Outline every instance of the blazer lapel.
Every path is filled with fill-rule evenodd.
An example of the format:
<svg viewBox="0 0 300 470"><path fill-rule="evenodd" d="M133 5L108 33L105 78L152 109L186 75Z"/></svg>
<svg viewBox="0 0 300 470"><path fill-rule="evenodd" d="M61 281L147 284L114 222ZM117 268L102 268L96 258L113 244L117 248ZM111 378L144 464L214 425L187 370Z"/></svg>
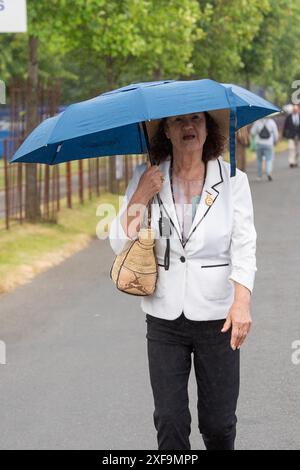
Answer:
<svg viewBox="0 0 300 470"><path fill-rule="evenodd" d="M186 242L190 239L190 237L208 213L212 208L219 194L221 188L221 184L223 181L221 165L218 159L213 160L209 160L207 164L207 172L206 177L199 204L196 211Z"/></svg>

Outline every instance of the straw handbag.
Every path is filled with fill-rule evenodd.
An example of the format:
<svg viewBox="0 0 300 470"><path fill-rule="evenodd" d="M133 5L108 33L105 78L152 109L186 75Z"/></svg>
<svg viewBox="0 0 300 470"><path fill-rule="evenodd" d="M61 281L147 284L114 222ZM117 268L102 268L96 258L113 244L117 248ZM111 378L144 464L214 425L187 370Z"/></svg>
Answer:
<svg viewBox="0 0 300 470"><path fill-rule="evenodd" d="M138 234L138 239L133 241L129 248L117 256L114 261L110 273L110 277L116 285L118 289L125 293L140 296L152 295L155 289L158 275L158 268L155 253L155 232L151 227L151 200L148 205L148 228L141 228Z"/></svg>

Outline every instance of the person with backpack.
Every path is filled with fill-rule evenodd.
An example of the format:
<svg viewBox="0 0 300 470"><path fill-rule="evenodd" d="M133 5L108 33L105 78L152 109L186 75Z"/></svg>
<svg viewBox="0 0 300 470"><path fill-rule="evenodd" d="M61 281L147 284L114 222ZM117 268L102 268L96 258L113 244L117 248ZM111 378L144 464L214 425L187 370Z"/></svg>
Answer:
<svg viewBox="0 0 300 470"><path fill-rule="evenodd" d="M266 161L266 171L268 180L271 181L273 180L272 175L273 166L274 146L277 142L279 138L278 128L276 122L271 118L264 118L256 121L252 127L250 132L251 136L255 138L256 149L257 167L257 179L261 181L263 176L262 167L262 163L264 157Z"/></svg>
<svg viewBox="0 0 300 470"><path fill-rule="evenodd" d="M283 134L284 138L288 139L289 150L288 155L288 159L290 168L294 168L298 167L298 164L300 152L300 109L299 105L293 105L293 112L286 117L284 125Z"/></svg>

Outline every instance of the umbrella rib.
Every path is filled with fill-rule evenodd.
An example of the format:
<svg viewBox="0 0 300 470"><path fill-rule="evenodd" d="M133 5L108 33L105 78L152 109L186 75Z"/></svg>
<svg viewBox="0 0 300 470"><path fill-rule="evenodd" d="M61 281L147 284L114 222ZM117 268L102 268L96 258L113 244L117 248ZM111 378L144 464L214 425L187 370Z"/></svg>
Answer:
<svg viewBox="0 0 300 470"><path fill-rule="evenodd" d="M55 131L57 126L61 119L64 114L69 107L73 105L70 105L63 111L54 117L57 117L57 120L48 137L48 141L47 144L48 146L50 141L51 143L51 138Z"/></svg>
<svg viewBox="0 0 300 470"><path fill-rule="evenodd" d="M55 149L55 151L50 163L49 164L49 165L53 165L55 161L57 154L60 150L62 145L62 141L61 143L58 143Z"/></svg>
<svg viewBox="0 0 300 470"><path fill-rule="evenodd" d="M141 127L141 123L138 123L137 126L138 126L138 130L140 143L140 147L141 153L144 153L142 138Z"/></svg>

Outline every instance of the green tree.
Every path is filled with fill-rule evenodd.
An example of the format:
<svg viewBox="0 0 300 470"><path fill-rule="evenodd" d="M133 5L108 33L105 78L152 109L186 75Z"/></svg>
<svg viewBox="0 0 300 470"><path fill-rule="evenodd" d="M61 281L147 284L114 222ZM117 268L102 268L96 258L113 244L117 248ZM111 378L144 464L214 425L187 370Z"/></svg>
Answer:
<svg viewBox="0 0 300 470"><path fill-rule="evenodd" d="M272 93L272 98L283 104L291 93L291 83L296 78L300 70L297 46L300 39L300 31L299 27L300 17L300 7L299 3L292 0L270 0L270 9L266 12L252 43L251 48L244 49L242 56L244 67L242 71L242 75L248 84L252 83L261 85Z"/></svg>
<svg viewBox="0 0 300 470"><path fill-rule="evenodd" d="M0 46L4 45L0 65L1 76L7 81L12 77L16 76L27 79L26 130L27 135L38 123L38 95L37 90L39 78L45 76L56 76L56 72L62 69L63 57L67 50L66 31L65 26L70 5L66 0L37 1L33 0L28 0L28 30L27 34L0 35ZM37 187L37 166L33 164L27 164L25 171L26 184L25 199L25 213L27 220L34 222L39 220L41 216L40 209L40 202Z"/></svg>
<svg viewBox="0 0 300 470"><path fill-rule="evenodd" d="M39 48L40 42L49 42L48 50L56 52L58 49L63 50L64 43L61 31L63 27L67 4L66 0L53 0L50 2L37 2L29 0L28 5L28 54L27 77L27 92L26 115L26 134L30 133L38 123L38 90L39 68ZM25 218L33 223L41 219L40 202L37 184L37 165L33 164L27 164L25 172L26 183L25 200Z"/></svg>
<svg viewBox="0 0 300 470"><path fill-rule="evenodd" d="M216 80L227 81L231 81L236 77L236 73L243 67L242 53L245 49L250 48L254 37L257 32L266 12L270 9L269 0L219 0L199 1L203 15L200 21L200 26L206 34L196 45L193 56L193 62L197 75L201 77L208 77Z"/></svg>
<svg viewBox="0 0 300 470"><path fill-rule="evenodd" d="M147 1L141 15L141 48L137 62L139 73L155 79L186 77L194 72L193 65L191 61L195 42L204 37L204 33L201 27L199 26L200 20L204 15L201 11L197 0L154 0Z"/></svg>

